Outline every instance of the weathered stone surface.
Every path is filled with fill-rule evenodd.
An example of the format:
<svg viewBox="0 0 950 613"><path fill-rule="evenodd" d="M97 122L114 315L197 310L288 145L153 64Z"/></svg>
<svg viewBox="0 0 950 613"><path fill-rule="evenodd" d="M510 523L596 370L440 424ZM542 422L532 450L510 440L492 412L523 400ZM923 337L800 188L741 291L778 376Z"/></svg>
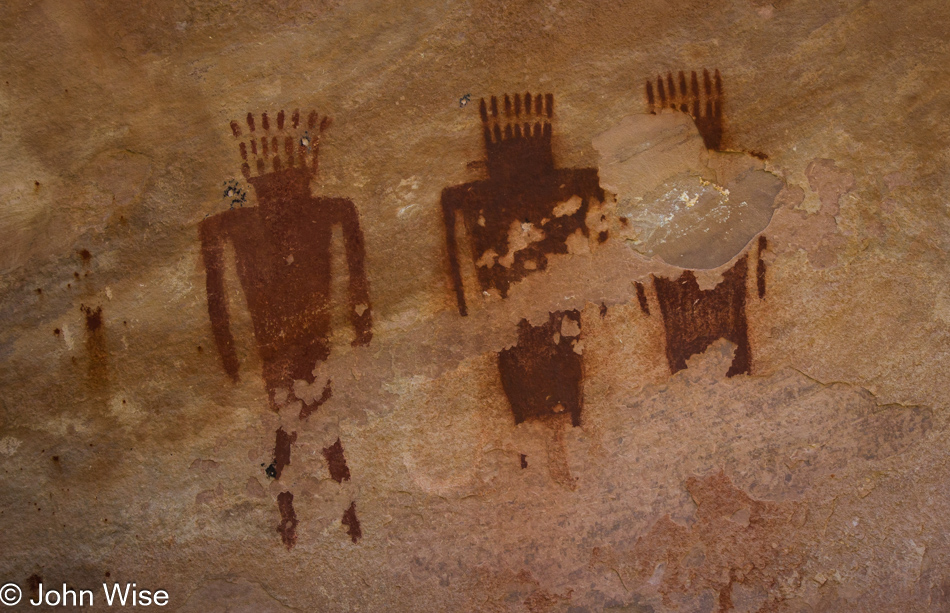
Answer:
<svg viewBox="0 0 950 613"><path fill-rule="evenodd" d="M740 0L715 6L705 2L385 3L197 1L186 3L14 1L0 8L0 432L0 585L17 584L26 600L62 586L95 590L95 610L105 609L102 582L168 591L170 611L937 611L950 607L950 504L945 451L950 445L950 289L948 198L950 11L944 1Z"/></svg>

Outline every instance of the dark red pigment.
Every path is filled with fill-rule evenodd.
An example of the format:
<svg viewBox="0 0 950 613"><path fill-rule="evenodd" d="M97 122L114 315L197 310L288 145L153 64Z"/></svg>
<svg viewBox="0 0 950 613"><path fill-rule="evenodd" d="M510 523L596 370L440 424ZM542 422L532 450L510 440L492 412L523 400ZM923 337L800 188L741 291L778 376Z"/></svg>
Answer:
<svg viewBox="0 0 950 613"><path fill-rule="evenodd" d="M511 285L536 270L545 270L548 254L567 253L566 239L579 229L589 237L585 219L592 197L603 201L604 193L600 187L597 168L565 169L555 167L552 143L553 94L504 95L501 110L497 96L479 102L488 178L447 188L442 192L441 201L451 276L460 314L467 315L467 308L458 255L455 220L460 213L470 238L473 260L478 261L489 249L502 256L509 252L508 236L512 223L530 224L544 232L544 238L517 252L511 265L506 267L496 262L491 266L476 266L476 278L481 290L497 289L504 298ZM577 212L557 217L553 213L554 206L575 196L582 198Z"/></svg>
<svg viewBox="0 0 950 613"><path fill-rule="evenodd" d="M281 518L281 521L277 528L277 532L280 533L283 544L289 549L292 549L297 540L297 535L296 530L298 523L297 517L293 505L294 494L288 492L283 492L278 495L278 507Z"/></svg>
<svg viewBox="0 0 950 613"><path fill-rule="evenodd" d="M582 407L582 357L574 351L573 341L579 337L560 337L562 321L568 317L580 326L580 313L577 309L572 311L550 313L548 322L539 326L533 326L523 319L519 324L518 342L516 346L502 351L497 355L502 384L515 418L515 423L519 424L528 419L556 414L558 404L571 418L572 425L579 427ZM556 334L559 341L554 341Z"/></svg>
<svg viewBox="0 0 950 613"><path fill-rule="evenodd" d="M661 75L656 78L656 92L652 80L646 80L646 95L649 112L654 113L666 108L677 110L690 115L704 140L706 148L712 150L720 150L723 134L722 110L723 92L721 75L717 69L711 78L709 71L704 69L702 91L696 71L692 71L688 85L685 71L680 71L676 81L671 71L667 75L665 81Z"/></svg>
<svg viewBox="0 0 950 613"><path fill-rule="evenodd" d="M327 463L331 478L340 483L345 480L350 480L350 472L346 463L343 447L339 437L334 444L323 449L323 455Z"/></svg>
<svg viewBox="0 0 950 613"><path fill-rule="evenodd" d="M372 339L372 321L365 267L364 240L355 205L345 198L312 197L309 186L316 170L318 141L316 113L311 113L307 132L284 130L283 111L279 115L275 132L265 114L260 121L265 133L259 138L249 138L258 176L252 176L247 160L241 169L255 190L259 206L227 210L201 221L199 232L207 278L208 309L216 344L226 372L234 381L238 380L239 363L230 327L224 275L224 244L230 242L234 247L237 271L251 316L256 342L263 364L263 376L275 411L274 393L278 387L290 387L297 378L312 383L314 366L329 356L331 261L331 239L334 226L341 226L349 275L349 316L357 334L353 345L367 344ZM292 129L300 127L299 111L293 112ZM256 130L253 114L246 119L251 133ZM241 129L235 121L230 125L235 136L240 138ZM240 143L242 158L248 159L247 142ZM321 133L328 123L326 117L319 125Z"/></svg>
<svg viewBox="0 0 950 613"><path fill-rule="evenodd" d="M666 352L671 374L686 368L686 361L689 357L704 352L707 347L720 338L724 338L736 344L735 355L727 376L751 372L751 351L749 343L745 308L746 298L747 256L743 256L723 276L723 281L711 290L700 290L693 271L687 270L674 280L654 276L654 285L663 319L666 336Z"/></svg>

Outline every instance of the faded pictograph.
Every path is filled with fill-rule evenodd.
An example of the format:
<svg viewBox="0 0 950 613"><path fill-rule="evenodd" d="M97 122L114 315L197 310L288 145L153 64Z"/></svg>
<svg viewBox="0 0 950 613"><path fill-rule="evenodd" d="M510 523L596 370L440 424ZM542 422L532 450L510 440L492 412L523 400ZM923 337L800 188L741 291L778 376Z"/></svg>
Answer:
<svg viewBox="0 0 950 613"><path fill-rule="evenodd" d="M549 255L568 253L571 240L587 241L591 232L586 221L592 205L604 199L596 168L557 168L552 145L553 95L524 93L481 99L479 104L487 178L444 189L441 198L451 279L460 314L466 316L468 309L459 254L458 223L463 224L470 246L478 291L507 297L510 287L528 275L546 269ZM526 319L519 323L518 344L497 354L500 377L516 423L565 414L575 427L581 424L583 369L581 350L581 319L579 311L551 313L548 322L533 327Z"/></svg>
<svg viewBox="0 0 950 613"><path fill-rule="evenodd" d="M486 157L487 178L442 190L442 202L451 277L460 313L464 316L468 310L460 265L456 222L460 216L471 242L471 250L479 290L484 292L495 291L505 298L510 286L529 274L547 268L547 255L567 253L570 237L589 237L586 217L592 202L603 200L604 194L600 187L596 168L556 168L552 145L553 95L527 94L481 99L479 106Z"/></svg>
<svg viewBox="0 0 950 613"><path fill-rule="evenodd" d="M717 70L671 72L645 82L646 113L625 117L620 123L595 137L593 144L600 154L600 171L605 188L617 195L616 212L626 231L622 237L628 246L648 258L657 257L683 271L675 275L653 275L652 283L659 312L651 308L645 285L636 283L637 298L643 315L661 317L666 344L666 357L671 374L686 368L686 360L701 352L718 339L725 338L737 345L729 376L752 372L752 356L746 311L749 299L765 299L768 240L762 235L780 202L784 179L766 169L765 155L723 150L724 126L723 78ZM722 280L712 288L701 289L695 270L721 270ZM754 288L750 291L747 283L754 279Z"/></svg>
<svg viewBox="0 0 950 613"><path fill-rule="evenodd" d="M580 332L580 310L552 313L547 323L534 327L523 319L519 325L517 345L501 351L497 357L503 388L509 400L516 425L530 418L562 413L570 414L572 426L580 426L582 402L582 355L577 351Z"/></svg>
<svg viewBox="0 0 950 613"><path fill-rule="evenodd" d="M249 309L271 409L279 410L298 379L313 385L315 366L328 358L331 309L331 240L336 226L342 230L349 281L347 306L355 334L353 345L365 345L372 339L372 323L362 230L354 203L344 198L312 197L309 185L317 170L320 139L330 122L313 111L305 118L296 110L288 117L282 110L273 119L265 112L258 118L249 112L244 127L232 120L231 131L238 143L243 175L254 191L258 206L239 206L204 219L198 228L207 280L208 308L214 339L226 373L238 382L240 366L229 321L229 309L224 277L224 246L229 243L233 246L237 274ZM274 460L266 472L276 480L291 461L291 449L297 434L280 429L276 433ZM289 548L294 545L296 520L292 494L286 491L279 499L282 538ZM331 382L327 380L321 397L313 406L303 403L299 418L305 419L332 395ZM225 197L242 200L238 185L225 184Z"/></svg>
<svg viewBox="0 0 950 613"><path fill-rule="evenodd" d="M723 280L712 289L704 290L700 288L694 272L690 270L684 271L676 280L654 275L653 282L663 321L666 341L666 357L672 374L686 368L686 360L705 351L716 340L724 338L735 344L736 348L732 364L726 374L730 377L739 374L751 374L752 352L749 340L746 310L748 267L748 253L722 275ZM759 298L764 298L766 287L766 264L761 258L768 242L761 236L755 251L757 261L756 272L756 285Z"/></svg>

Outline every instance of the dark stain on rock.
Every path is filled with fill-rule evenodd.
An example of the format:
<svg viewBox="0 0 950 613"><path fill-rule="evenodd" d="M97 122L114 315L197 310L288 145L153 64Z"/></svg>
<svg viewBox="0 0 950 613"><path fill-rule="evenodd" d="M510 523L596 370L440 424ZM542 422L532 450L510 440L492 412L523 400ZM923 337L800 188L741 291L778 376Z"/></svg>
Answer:
<svg viewBox="0 0 950 613"><path fill-rule="evenodd" d="M94 309L81 304L81 309L85 316L85 323L87 331L93 333L99 331L102 326L102 307L99 306Z"/></svg>
<svg viewBox="0 0 950 613"><path fill-rule="evenodd" d="M224 284L224 243L233 244L238 275L246 298L263 367L263 375L273 410L277 410L274 393L279 387L290 387L297 378L312 383L314 366L329 356L331 265L331 239L334 226L342 227L349 278L349 316L357 334L353 345L368 344L372 337L372 320L365 266L364 240L356 209L350 199L313 197L309 187L317 168L320 137L330 121L325 116L321 122L313 111L304 124L296 110L288 122L277 121L276 129L262 116L263 134L250 135L238 145L243 162L242 171L256 193L259 206L231 209L202 220L199 231L207 280L208 310L215 342L227 373L234 381L238 381L239 362L230 328L226 288ZM248 114L247 125L252 134L257 130L253 115ZM237 122L230 123L235 138L241 138L242 131ZM258 174L252 177L251 164L255 166Z"/></svg>
<svg viewBox="0 0 950 613"><path fill-rule="evenodd" d="M649 306L645 292L645 289L642 283L638 282L635 282L636 291L639 304L641 311L648 316L650 315L650 311Z"/></svg>
<svg viewBox="0 0 950 613"><path fill-rule="evenodd" d="M767 266L762 257L763 252L767 249L767 240L764 235L760 235L758 241L757 264L756 276L757 284L757 290L759 298L762 299L766 296L766 280Z"/></svg>
<svg viewBox="0 0 950 613"><path fill-rule="evenodd" d="M600 306L599 311L601 318L602 318L606 317L608 310L608 308L606 304L602 302Z"/></svg>
<svg viewBox="0 0 950 613"><path fill-rule="evenodd" d="M100 388L108 383L108 358L106 346L105 329L103 324L102 307L98 305L95 309L81 304L81 310L85 317L86 341L86 348L89 360L88 367L88 376L93 387Z"/></svg>
<svg viewBox="0 0 950 613"><path fill-rule="evenodd" d="M344 513L341 521L343 525L347 527L347 532L353 543L357 543L362 536L361 526L356 514L355 500Z"/></svg>
<svg viewBox="0 0 950 613"><path fill-rule="evenodd" d="M711 290L701 290L692 271L685 270L678 279L673 280L654 276L654 284L664 323L666 339L666 352L670 369L673 374L686 368L686 359L702 352L719 338L724 338L736 344L735 355L727 376L751 372L751 349L749 343L745 308L746 298L747 255L743 255L723 276L723 281Z"/></svg>
<svg viewBox="0 0 950 613"><path fill-rule="evenodd" d="M304 420L306 419L321 406L329 400L332 396L332 381L328 380L323 390L320 398L318 399L311 405L304 404L301 408L299 415L299 419Z"/></svg>
<svg viewBox="0 0 950 613"><path fill-rule="evenodd" d="M690 115L704 140L706 148L712 150L720 150L723 133L722 110L723 94L722 79L718 69L711 78L709 71L704 68L702 90L696 71L692 71L688 85L685 71L679 71L678 82L674 79L673 72L668 72L666 79L659 75L656 80L656 91L652 80L646 80L646 94L649 112L654 114L663 109L673 109Z"/></svg>
<svg viewBox="0 0 950 613"><path fill-rule="evenodd" d="M526 420L565 412L571 415L572 426L579 426L582 407L582 358L575 350L575 345L580 339L581 316L578 310L551 312L548 322L538 326L532 326L523 318L519 324L518 344L511 348L503 350L497 355L502 384L514 415L516 425Z"/></svg>
<svg viewBox="0 0 950 613"><path fill-rule="evenodd" d="M36 288L35 291L37 295L42 295L42 293L43 293L41 288Z"/></svg>
<svg viewBox="0 0 950 613"><path fill-rule="evenodd" d="M37 574L32 574L27 580L28 589L34 597L34 601L39 595L39 587L42 582L42 577Z"/></svg>
<svg viewBox="0 0 950 613"><path fill-rule="evenodd" d="M289 434L280 427L276 432L276 439L273 464L273 478L279 479L285 466L291 465L291 447L297 438L297 433L293 432Z"/></svg>
<svg viewBox="0 0 950 613"><path fill-rule="evenodd" d="M440 195L451 278L460 314L467 315L467 308L458 254L456 220L459 213L470 237L477 281L482 291L494 289L506 298L510 286L532 272L546 269L548 254L568 253L566 239L578 230L589 237L585 219L592 199L604 200L596 168L564 169L555 167L552 143L553 94L504 95L501 111L497 97L479 101L488 178L447 188ZM557 207L573 198L579 199L575 206ZM512 245L510 239L520 234L519 245Z"/></svg>
<svg viewBox="0 0 950 613"><path fill-rule="evenodd" d="M350 478L350 472L346 463L343 447L339 437L334 444L323 449L323 455L327 463L331 478L339 483Z"/></svg>
<svg viewBox="0 0 950 613"><path fill-rule="evenodd" d="M609 232L607 231L601 231L598 235L598 242L601 244L605 243L608 240L609 236Z"/></svg>
<svg viewBox="0 0 950 613"><path fill-rule="evenodd" d="M522 469L526 469L528 466L527 459L527 455L525 454L520 454L520 464Z"/></svg>
<svg viewBox="0 0 950 613"><path fill-rule="evenodd" d="M296 530L298 523L297 517L293 505L294 494L287 492L283 492L278 495L278 507L281 518L281 521L277 528L277 531L281 536L282 541L289 551L296 544L297 538Z"/></svg>
<svg viewBox="0 0 950 613"><path fill-rule="evenodd" d="M78 252L81 259L84 264L88 264L91 260L92 256L91 252L87 249L84 248Z"/></svg>
<svg viewBox="0 0 950 613"><path fill-rule="evenodd" d="M55 336L59 336L61 335L61 331L59 328L55 328L53 332L53 333Z"/></svg>

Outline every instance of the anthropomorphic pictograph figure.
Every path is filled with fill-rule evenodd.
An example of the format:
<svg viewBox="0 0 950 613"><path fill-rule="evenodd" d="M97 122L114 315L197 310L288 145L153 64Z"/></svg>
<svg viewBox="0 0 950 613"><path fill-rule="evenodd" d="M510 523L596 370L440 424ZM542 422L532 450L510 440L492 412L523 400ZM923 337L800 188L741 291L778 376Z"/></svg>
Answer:
<svg viewBox="0 0 950 613"><path fill-rule="evenodd" d="M259 122L249 112L244 129L232 120L230 129L239 143L243 174L255 191L258 206L234 208L204 219L199 230L207 279L208 309L215 341L227 374L236 382L239 378L239 363L230 326L224 275L224 244L233 244L237 272L250 313L256 342L263 365L263 377L272 410L280 409L279 390L290 390L297 379L313 383L313 369L329 356L331 265L331 240L335 226L342 228L349 279L348 311L355 333L354 345L368 344L372 337L372 320L364 262L364 242L355 205L348 199L311 196L310 185L317 169L320 138L330 123L327 117L320 118L314 110L303 122L297 110L288 119L281 110L274 120L263 112ZM290 463L290 447L297 435L280 429L277 433L274 463L268 469L269 476L279 479L282 468ZM281 533L289 547L293 545L293 523L284 522ZM281 498L282 518L292 514L292 495ZM304 420L316 407L304 405L299 417ZM329 381L317 406L332 395Z"/></svg>
<svg viewBox="0 0 950 613"><path fill-rule="evenodd" d="M459 259L456 225L459 215L470 238L477 282L482 292L495 291L506 298L510 286L533 272L546 269L548 254L568 253L568 241L573 235L587 240L589 232L585 219L593 202L605 199L596 168L556 168L552 146L553 95L525 93L482 99L479 104L486 155L487 178L447 188L441 193L451 278L461 316L468 312ZM498 360L501 379L516 422L562 413L569 414L573 425L579 425L582 406L582 359L575 350L581 334L580 315L577 311L551 313L548 323L532 327L525 319L520 324L518 345L500 352Z"/></svg>
<svg viewBox="0 0 950 613"><path fill-rule="evenodd" d="M765 298L767 265L762 257L768 246L767 237L760 235L755 248L738 258L731 268L723 273L721 282L711 289L701 290L693 270L686 270L676 279L653 276L653 282L663 321L666 340L666 354L671 373L685 369L687 358L702 352L717 339L724 338L736 344L735 356L726 376L751 373L752 352L749 340L746 310L748 292L749 254L754 251L756 262L754 270L756 289L759 299ZM665 109L686 113L691 116L707 148L712 151L720 151L723 134L723 88L721 75L716 69L712 77L708 70L703 70L702 88L696 71L692 71L688 83L685 71L680 71L676 80L671 72L656 79L646 81L646 96L648 109L652 114ZM637 282L637 292L641 308L647 316L650 312L643 286Z"/></svg>

